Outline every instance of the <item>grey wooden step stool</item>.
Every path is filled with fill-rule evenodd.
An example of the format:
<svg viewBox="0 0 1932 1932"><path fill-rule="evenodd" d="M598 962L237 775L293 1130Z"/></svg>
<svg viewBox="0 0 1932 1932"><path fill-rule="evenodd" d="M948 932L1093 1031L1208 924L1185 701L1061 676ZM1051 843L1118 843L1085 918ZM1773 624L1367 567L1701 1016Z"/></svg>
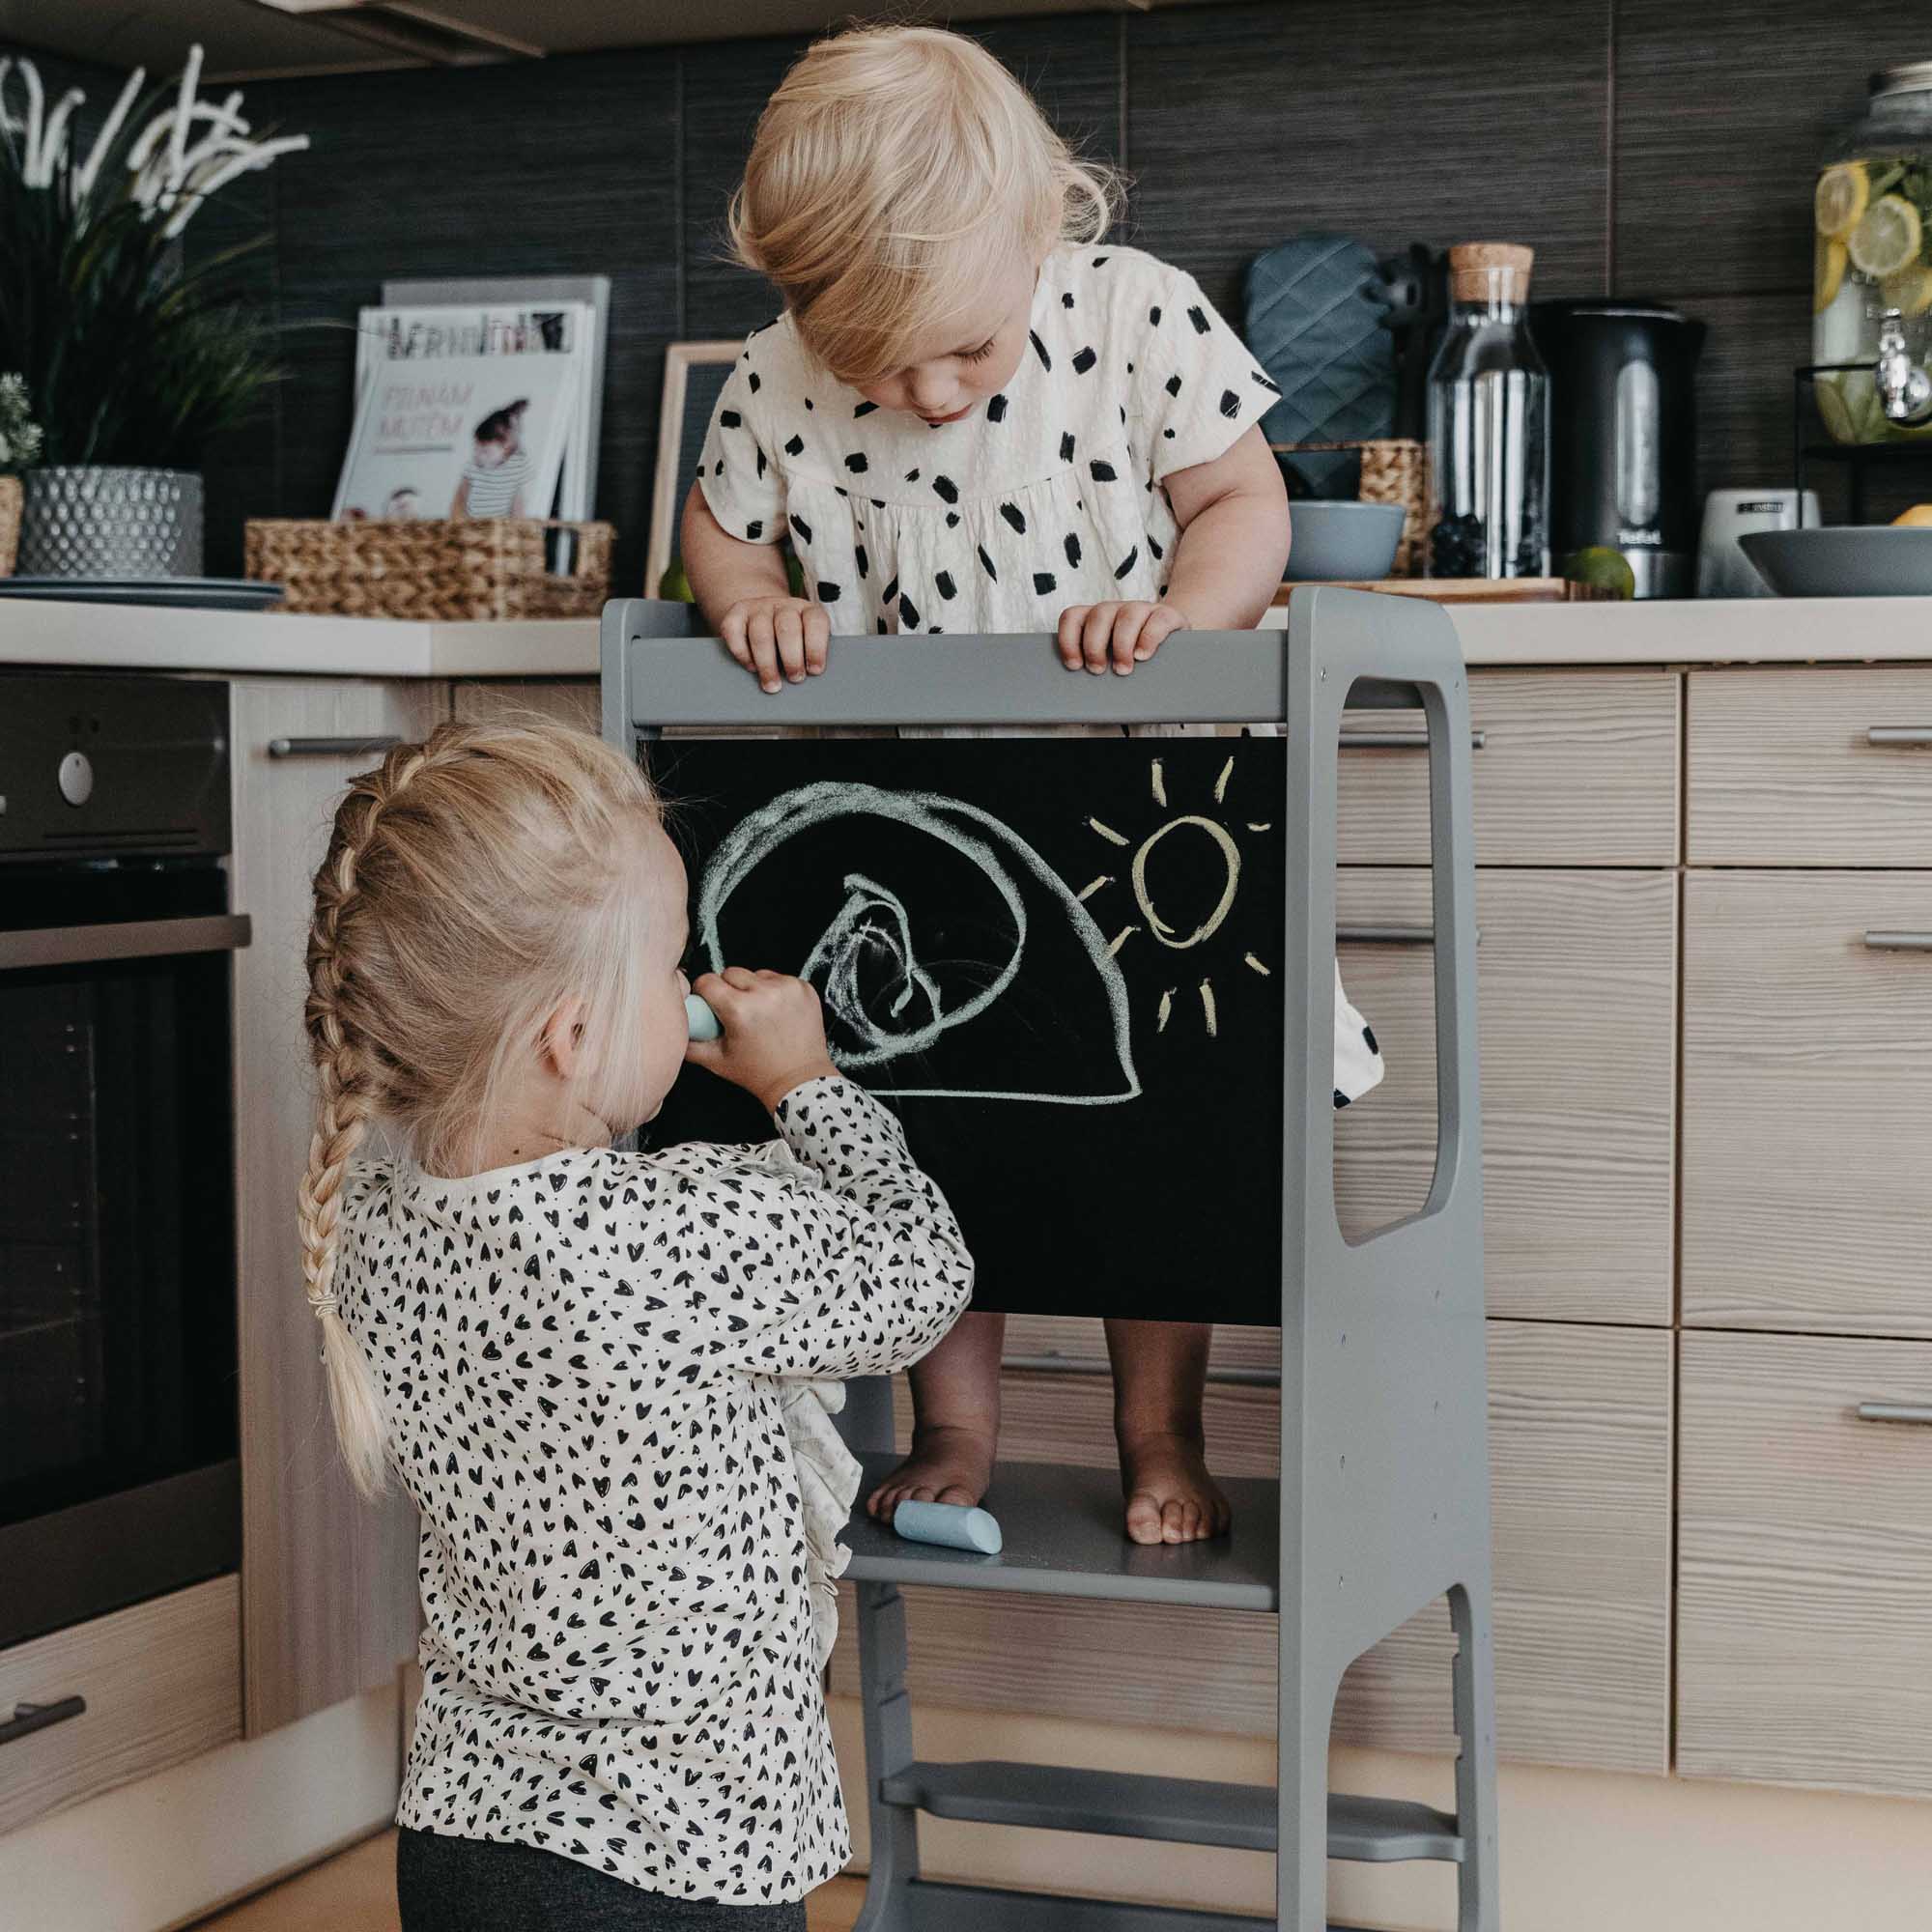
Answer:
<svg viewBox="0 0 1932 1932"><path fill-rule="evenodd" d="M1467 690L1453 625L1439 606L1317 586L1293 593L1286 633L1178 634L1129 679L1066 674L1044 637L838 639L827 674L768 698L719 646L693 648L690 607L623 599L606 607L602 641L604 735L633 750L664 725L1275 723L1287 727L1288 946L1280 978L1285 1024L1280 1482L1229 1481L1234 1534L1211 1542L1141 1548L1124 1539L1118 1481L1110 1470L1001 1463L986 1499L1005 1531L998 1557L903 1542L858 1507L850 1527L870 1824L870 1872L856 1932L1237 1932L1263 1921L1236 1915L936 1882L919 1876L918 1814L1276 1852L1279 1932L1325 1928L1326 1860L1441 1860L1458 1868L1460 1932L1496 1932L1497 1891L1490 1543ZM913 1755L904 1584L1218 1606L1279 1613L1278 1780L1275 1788L1005 1762L923 1763ZM1331 1043L1338 732L1344 707L1416 709L1427 730L1431 810L1439 1140L1431 1192L1419 1212L1355 1244L1342 1236L1334 1206ZM1458 1647L1450 1694L1459 1746L1453 1814L1409 1802L1328 1793L1331 1709L1343 1674L1356 1658L1446 1592ZM842 1425L872 1484L895 1463L890 1378L853 1381Z"/></svg>

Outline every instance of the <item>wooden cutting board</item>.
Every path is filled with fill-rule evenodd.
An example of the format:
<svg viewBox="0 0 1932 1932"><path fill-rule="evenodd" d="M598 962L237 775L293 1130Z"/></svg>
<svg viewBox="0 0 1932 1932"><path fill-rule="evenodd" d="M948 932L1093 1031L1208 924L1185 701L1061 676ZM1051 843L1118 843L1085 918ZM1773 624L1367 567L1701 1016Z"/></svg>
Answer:
<svg viewBox="0 0 1932 1932"><path fill-rule="evenodd" d="M1614 594L1603 588L1556 578L1506 580L1459 580L1401 579L1378 581L1338 581L1337 586L1419 598L1447 604L1552 603L1611 600ZM1302 584L1284 582L1271 601L1277 606L1287 603L1290 593Z"/></svg>

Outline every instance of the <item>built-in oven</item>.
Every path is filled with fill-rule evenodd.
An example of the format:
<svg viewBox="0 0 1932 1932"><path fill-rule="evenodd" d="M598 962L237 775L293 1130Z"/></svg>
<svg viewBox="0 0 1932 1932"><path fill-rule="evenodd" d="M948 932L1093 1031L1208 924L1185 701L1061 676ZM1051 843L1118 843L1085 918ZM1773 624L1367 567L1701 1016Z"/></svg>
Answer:
<svg viewBox="0 0 1932 1932"><path fill-rule="evenodd" d="M212 682L11 672L0 676L0 1646L236 1568L240 1542L230 959L248 938L248 921L230 912L224 857L231 848L227 685Z"/></svg>

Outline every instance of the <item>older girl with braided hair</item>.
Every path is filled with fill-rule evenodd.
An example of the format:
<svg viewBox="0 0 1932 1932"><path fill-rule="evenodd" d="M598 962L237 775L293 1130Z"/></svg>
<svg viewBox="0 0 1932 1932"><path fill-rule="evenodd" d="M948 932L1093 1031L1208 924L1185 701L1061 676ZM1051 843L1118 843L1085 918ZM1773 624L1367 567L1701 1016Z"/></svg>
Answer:
<svg viewBox="0 0 1932 1932"><path fill-rule="evenodd" d="M600 740L551 724L445 725L352 782L316 881L305 1022L319 1081L317 1127L298 1196L304 1270L346 1463L370 1495L394 1468L419 1511L423 1690L399 1808L398 1883L404 1931L690 1926L726 1920L748 1932L804 1932L803 1895L844 1864L851 1849L817 1672L829 1644L834 1549L860 1474L824 1420L836 1378L892 1371L934 1346L971 1295L972 1266L944 1198L911 1160L895 1118L831 1067L815 994L799 980L733 967L698 981L724 1024L718 1042L687 1040L685 874L642 773ZM773 1112L780 1138L758 1147L614 1151L611 1142L654 1115L687 1058L748 1089ZM379 1124L400 1151L375 1158L362 1141Z"/></svg>

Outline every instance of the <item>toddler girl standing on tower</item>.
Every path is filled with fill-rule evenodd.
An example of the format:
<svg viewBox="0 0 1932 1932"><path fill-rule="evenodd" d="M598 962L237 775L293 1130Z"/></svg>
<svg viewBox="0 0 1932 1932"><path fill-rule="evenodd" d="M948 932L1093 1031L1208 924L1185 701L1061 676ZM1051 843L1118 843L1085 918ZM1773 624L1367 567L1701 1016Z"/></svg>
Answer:
<svg viewBox="0 0 1932 1932"><path fill-rule="evenodd" d="M811 46L765 108L730 220L738 257L778 285L784 313L752 335L720 398L682 524L682 556L706 621L769 693L825 668L830 634L1052 632L1067 668L1126 674L1176 631L1251 628L1281 580L1291 533L1284 487L1257 422L1277 392L1189 275L1136 249L1108 245L1109 178L1075 159L1012 75L972 40L933 28L859 29ZM1229 1506L1205 1465L1201 1401L1210 1330L1206 1323L1108 1321L1127 1534L1142 1543L1188 1541L1226 1529ZM913 1454L867 1500L880 1517L909 1498L976 1503L989 1483L997 1435L1004 1316L969 1314L913 1372ZM1337 977L1334 1086L1341 1105L1381 1078L1373 1036L1343 996ZM809 596L789 595L780 539L801 557Z"/></svg>

